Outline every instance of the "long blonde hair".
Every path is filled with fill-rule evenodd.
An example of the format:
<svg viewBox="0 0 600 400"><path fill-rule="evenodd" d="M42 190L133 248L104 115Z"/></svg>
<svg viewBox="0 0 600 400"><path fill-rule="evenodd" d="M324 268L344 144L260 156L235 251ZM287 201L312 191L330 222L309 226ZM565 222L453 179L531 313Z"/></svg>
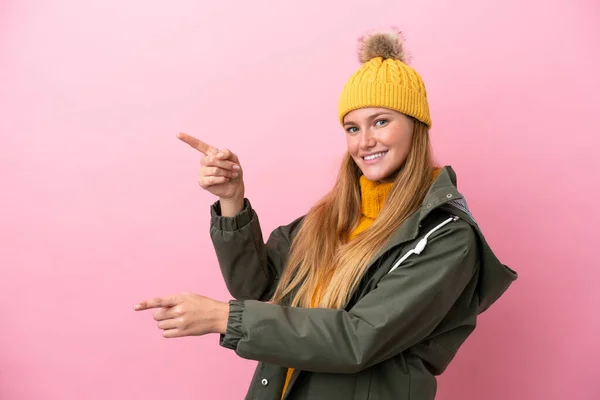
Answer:
<svg viewBox="0 0 600 400"><path fill-rule="evenodd" d="M412 145L404 165L396 176L384 206L372 225L351 241L347 240L349 235L358 224L361 216L361 198L359 182L361 172L349 153L345 155L335 187L313 206L304 218L302 225L293 241L288 261L276 288L272 302L281 305L289 296L294 295L289 305L299 307L310 307L314 293L318 287L323 290L318 306L326 308L343 308L357 287L371 260L392 235L408 217L420 207L431 185L434 168L427 125L415 120Z"/></svg>

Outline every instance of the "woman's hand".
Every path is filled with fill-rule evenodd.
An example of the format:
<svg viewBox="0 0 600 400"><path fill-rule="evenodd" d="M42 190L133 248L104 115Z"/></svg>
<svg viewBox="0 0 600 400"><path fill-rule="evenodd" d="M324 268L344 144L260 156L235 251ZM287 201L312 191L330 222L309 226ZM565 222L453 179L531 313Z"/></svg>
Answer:
<svg viewBox="0 0 600 400"><path fill-rule="evenodd" d="M200 295L189 293L182 293L177 295L152 299L138 303L134 306L134 310L138 311L159 308L153 315L154 319L158 322L158 328L162 329L164 338L171 338L187 336L199 336L211 333L216 333L225 334L229 315L229 304L217 301Z"/></svg>
<svg viewBox="0 0 600 400"><path fill-rule="evenodd" d="M222 202L235 203L243 203L244 195L244 186L241 166L238 158L235 154L228 150L220 150L209 145L196 138L184 133L179 133L177 137L204 155L201 161L201 166L199 174L198 182L201 187L218 197Z"/></svg>

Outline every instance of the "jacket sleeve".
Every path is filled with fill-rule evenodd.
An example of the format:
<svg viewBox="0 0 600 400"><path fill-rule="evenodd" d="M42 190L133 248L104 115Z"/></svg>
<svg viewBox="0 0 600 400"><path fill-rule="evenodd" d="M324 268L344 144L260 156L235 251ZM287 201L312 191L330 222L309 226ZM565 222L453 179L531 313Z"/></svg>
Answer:
<svg viewBox="0 0 600 400"><path fill-rule="evenodd" d="M244 199L244 210L232 217L222 217L219 201L212 205L211 210L210 236L212 241L224 280L229 291L234 298L240 300L269 300L279 279L280 274L286 262L291 244L292 228L296 226L300 219L287 226L282 226L273 231L269 237L267 243L264 242L258 216L247 199Z"/></svg>
<svg viewBox="0 0 600 400"><path fill-rule="evenodd" d="M458 221L450 227L443 228L430 238L427 248L418 256L408 258L405 263L381 279L377 287L362 298L349 310L317 308L294 308L252 301L231 301L228 327L225 335L221 335L221 346L235 350L240 357L308 371L332 373L355 373L396 355L428 337L448 312L478 269L477 246L474 232L464 221Z"/></svg>

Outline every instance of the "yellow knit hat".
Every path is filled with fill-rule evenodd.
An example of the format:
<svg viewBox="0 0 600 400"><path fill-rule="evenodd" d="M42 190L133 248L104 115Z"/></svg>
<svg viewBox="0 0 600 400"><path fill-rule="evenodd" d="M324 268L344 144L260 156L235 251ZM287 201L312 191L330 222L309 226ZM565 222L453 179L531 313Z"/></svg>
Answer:
<svg viewBox="0 0 600 400"><path fill-rule="evenodd" d="M350 78L345 85L339 100L338 111L339 120L343 125L343 118L349 112L356 109L367 107L379 107L391 109L413 117L430 127L432 123L429 111L425 86L419 74L411 67L406 64L406 57L403 47L403 41L401 32L394 30L365 35L360 39L359 60L363 64Z"/></svg>

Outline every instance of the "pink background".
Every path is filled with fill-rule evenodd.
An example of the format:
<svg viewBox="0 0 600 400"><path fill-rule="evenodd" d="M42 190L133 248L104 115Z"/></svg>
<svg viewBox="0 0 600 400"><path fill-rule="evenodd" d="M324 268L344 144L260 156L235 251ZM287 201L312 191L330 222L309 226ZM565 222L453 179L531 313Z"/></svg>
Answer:
<svg viewBox="0 0 600 400"><path fill-rule="evenodd" d="M255 1L145 1L4 0L0 8L0 400L77 399L242 399L255 364L217 346L217 336L164 340L149 313L133 313L134 302L150 297L190 291L229 300L208 236L209 205L215 200L196 185L199 156L174 137L179 130L198 136L215 146L232 148L240 157L246 174L247 194L260 214L265 233L303 214L332 184L344 147L344 134L336 120L337 97L343 83L356 68L355 39L368 29L396 25L405 31L413 61L428 86L434 123L432 134L438 161L454 166L475 215L501 258L521 274L506 296L481 318L479 326L440 381L439 400L600 399L598 368L600 324L598 240L600 180L593 159L598 157L600 3L596 0L504 1Z"/></svg>

